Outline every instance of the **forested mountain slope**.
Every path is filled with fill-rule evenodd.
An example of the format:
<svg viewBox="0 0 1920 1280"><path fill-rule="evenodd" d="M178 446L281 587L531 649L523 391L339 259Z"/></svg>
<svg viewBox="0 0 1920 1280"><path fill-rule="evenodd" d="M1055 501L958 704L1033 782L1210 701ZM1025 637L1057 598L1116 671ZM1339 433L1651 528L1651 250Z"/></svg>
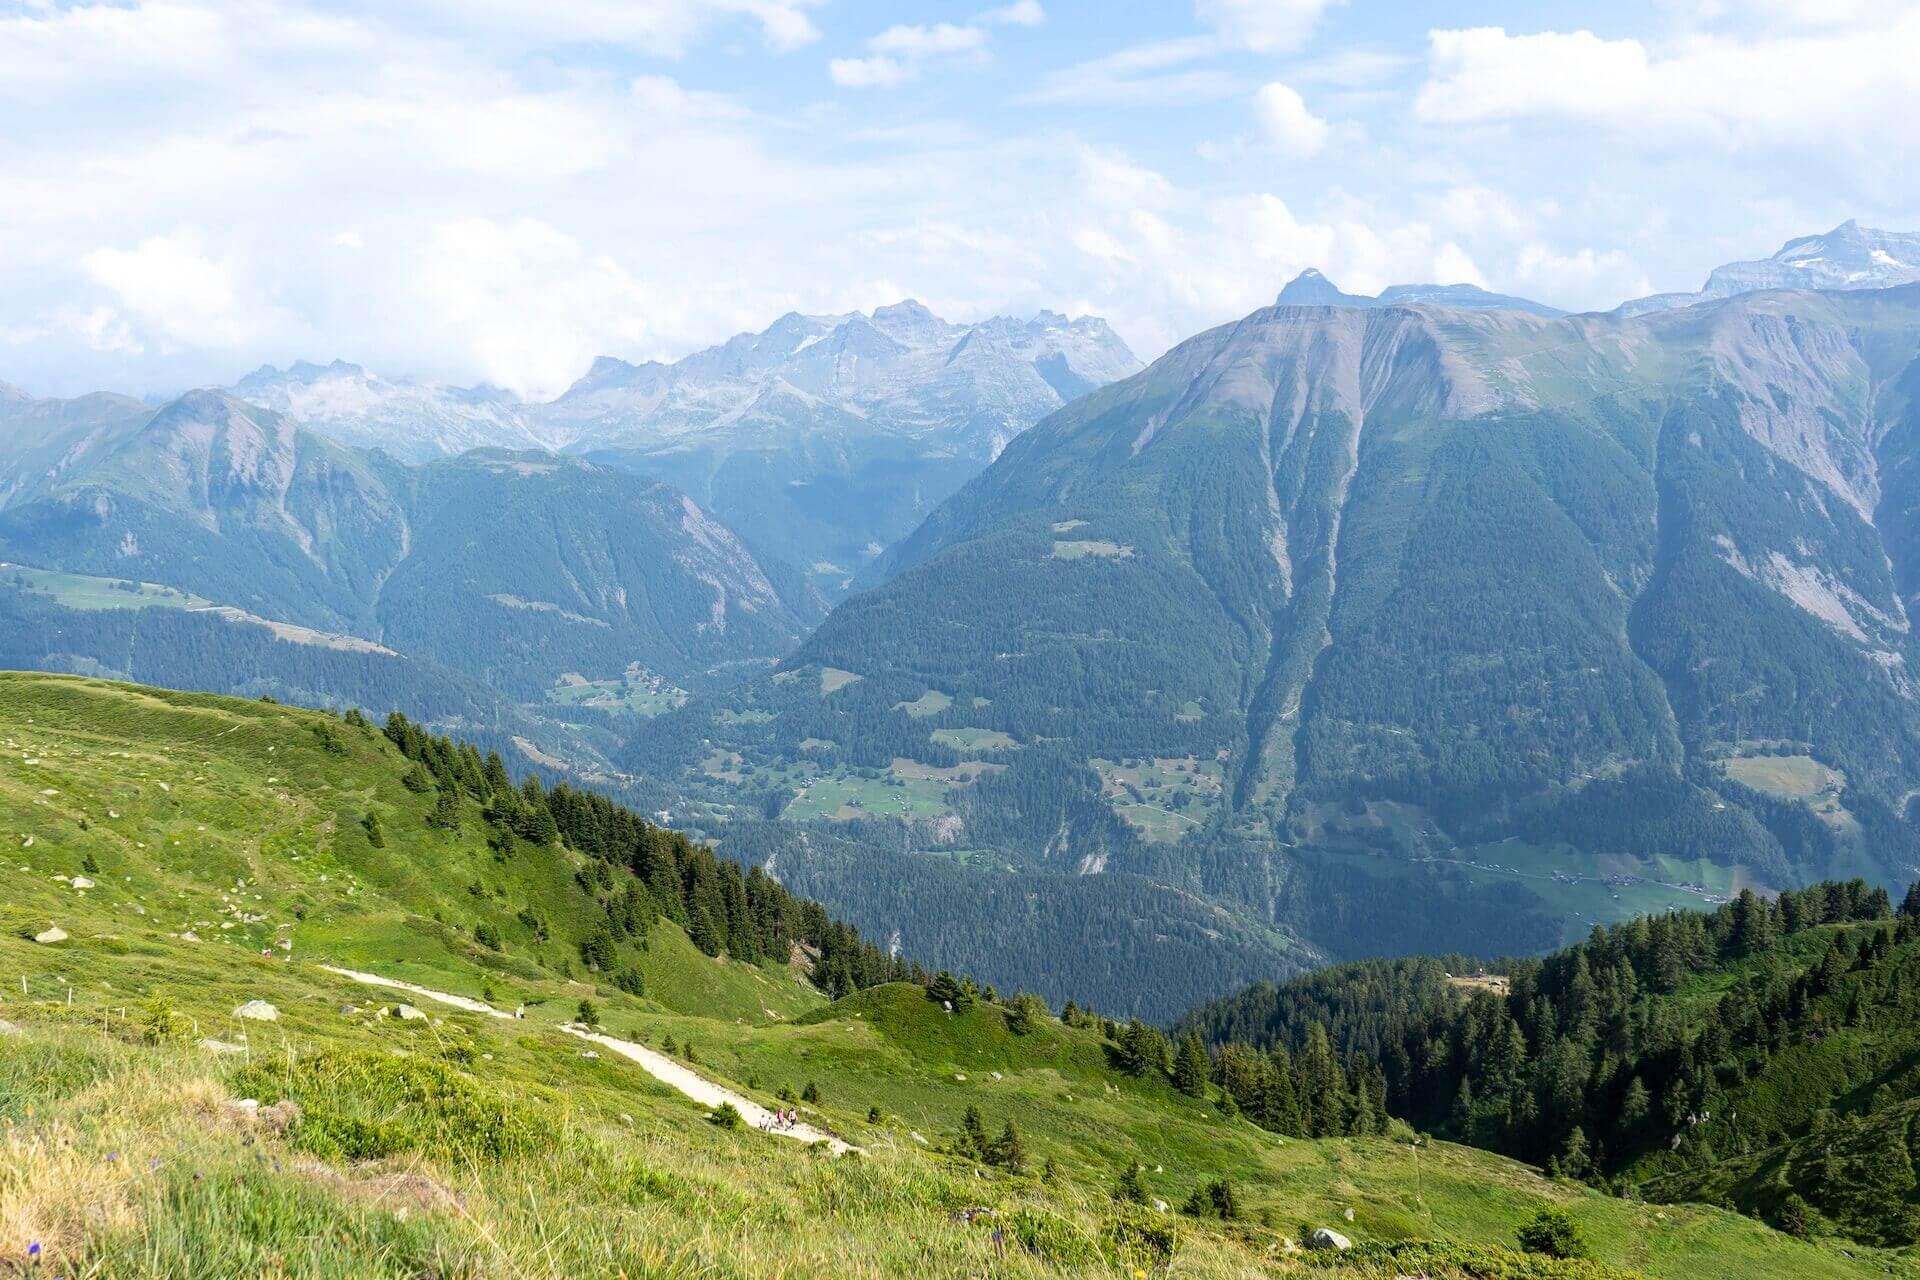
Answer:
<svg viewBox="0 0 1920 1280"><path fill-rule="evenodd" d="M1654 1200L1710 1198L1804 1235L1834 1233L1878 1245L1910 1245L1920 1238L1920 1189L1913 1174L1912 1118L1919 1097L1920 887L1910 892L1895 919L1885 892L1857 881L1824 883L1767 900L1746 893L1717 911L1635 918L1543 960L1507 960L1486 971L1459 958L1360 963L1212 1002L1182 1022L1206 1041L1297 1054L1324 1043L1364 1079L1379 1074L1387 1111L1426 1128ZM1268 1103L1242 1086L1256 1114Z"/></svg>
<svg viewBox="0 0 1920 1280"><path fill-rule="evenodd" d="M1 1205L0 1268L57 1274L553 1277L698 1271L717 1276L971 1274L1371 1277L1387 1274L1554 1280L1691 1277L1728 1267L1750 1277L1809 1280L1882 1274L1902 1258L1800 1243L1723 1210L1631 1204L1463 1146L1422 1145L1369 1110L1368 1130L1337 1138L1282 1142L1239 1115L1223 1091L1169 1069L1165 1043L1152 1030L914 970L772 882L590 795L510 780L502 763L395 715L385 726L275 705L61 677L0 675L0 802L11 841L0 920ZM691 1102L623 1049L840 1136L861 1154L832 1160ZM1519 1229L1545 1207L1565 1211L1599 1262L1515 1253ZM1317 1259L1290 1253L1304 1225L1334 1224L1359 1247ZM341 968L407 982L461 1003L362 984Z"/></svg>
<svg viewBox="0 0 1920 1280"><path fill-rule="evenodd" d="M883 584L840 605L768 685L654 728L628 754L635 769L699 786L723 773L751 777L787 816L918 819L919 847L987 848L1035 874L1137 873L1302 932L1336 956L1474 945L1514 951L1553 945L1598 920L1837 873L1899 879L1920 857L1903 812L1920 781L1920 712L1908 602L1914 588L1920 286L1837 294L1760 293L1637 317L1540 315L1420 306L1275 306L1181 344L1140 375L1090 393L1027 433L885 558ZM866 796L862 770L896 789Z"/></svg>
<svg viewBox="0 0 1920 1280"><path fill-rule="evenodd" d="M34 402L9 410L0 456L10 459L13 499L0 512L0 556L34 567L156 583L272 620L361 637L491 682L513 700L538 702L562 675L617 682L633 664L680 683L696 683L729 662L769 662L791 648L801 630L788 598L809 597L803 583L773 580L732 532L666 485L554 455L480 451L413 469L383 454L339 447L282 415L204 390L142 415L125 401Z"/></svg>

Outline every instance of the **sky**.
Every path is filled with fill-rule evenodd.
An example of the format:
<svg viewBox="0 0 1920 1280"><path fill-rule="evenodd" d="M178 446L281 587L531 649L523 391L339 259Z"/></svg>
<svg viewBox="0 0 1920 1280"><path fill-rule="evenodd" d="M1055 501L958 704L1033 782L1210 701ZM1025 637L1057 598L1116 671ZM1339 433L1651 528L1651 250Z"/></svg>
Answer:
<svg viewBox="0 0 1920 1280"><path fill-rule="evenodd" d="M111 389L146 395L234 380L260 363L347 358L386 374L558 394L598 355L670 359L793 311L837 313L915 297L953 321L1049 309L1104 316L1142 357L1266 304L1293 274L1315 266L1355 293L1404 282L1468 282L1581 310L1656 291L1697 289L1709 270L1842 222L1920 230L1920 5L1910 0L1451 0L1014 0L976 5L854 0L150 0L0 0L0 379L42 396Z"/></svg>

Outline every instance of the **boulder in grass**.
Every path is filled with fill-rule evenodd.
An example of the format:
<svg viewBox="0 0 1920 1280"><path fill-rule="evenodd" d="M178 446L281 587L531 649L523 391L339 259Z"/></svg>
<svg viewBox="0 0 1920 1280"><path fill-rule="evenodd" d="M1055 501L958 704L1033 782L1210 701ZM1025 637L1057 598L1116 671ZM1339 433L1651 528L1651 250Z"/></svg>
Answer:
<svg viewBox="0 0 1920 1280"><path fill-rule="evenodd" d="M416 1007L404 1003L395 1006L395 1013L400 1019L406 1021L427 1020L429 1016Z"/></svg>
<svg viewBox="0 0 1920 1280"><path fill-rule="evenodd" d="M72 878L70 883L72 888L79 890L86 890L96 887L96 882L85 876L77 876Z"/></svg>
<svg viewBox="0 0 1920 1280"><path fill-rule="evenodd" d="M68 939L69 935L57 925L50 925L50 927L34 936L34 941L43 944L52 944L62 942Z"/></svg>
<svg viewBox="0 0 1920 1280"><path fill-rule="evenodd" d="M255 1020L272 1021L279 1019L279 1012L275 1006L263 1000L254 999L247 1002L233 1011L233 1017Z"/></svg>
<svg viewBox="0 0 1920 1280"><path fill-rule="evenodd" d="M1351 1241L1340 1233L1329 1228L1316 1228L1308 1237L1306 1243L1308 1249L1324 1251L1339 1251L1351 1248Z"/></svg>

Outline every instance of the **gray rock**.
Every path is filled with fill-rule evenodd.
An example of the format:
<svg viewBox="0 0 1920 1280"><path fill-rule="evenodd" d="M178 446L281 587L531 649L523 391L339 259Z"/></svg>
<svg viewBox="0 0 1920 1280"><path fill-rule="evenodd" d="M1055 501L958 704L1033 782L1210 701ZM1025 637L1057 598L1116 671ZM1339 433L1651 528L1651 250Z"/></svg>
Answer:
<svg viewBox="0 0 1920 1280"><path fill-rule="evenodd" d="M253 1020L272 1021L278 1019L279 1013L276 1007L265 1001L256 999L247 1002L234 1010L232 1016Z"/></svg>
<svg viewBox="0 0 1920 1280"><path fill-rule="evenodd" d="M402 1003L395 1006L395 1014L403 1021L428 1020L428 1015L414 1006Z"/></svg>
<svg viewBox="0 0 1920 1280"><path fill-rule="evenodd" d="M1351 1248L1351 1241L1340 1233L1329 1228L1322 1227L1314 1230L1306 1239L1306 1248L1314 1250L1345 1250Z"/></svg>
<svg viewBox="0 0 1920 1280"><path fill-rule="evenodd" d="M37 943L50 944L62 942L68 939L69 935L62 929L56 925L52 925L47 929L35 935L34 939Z"/></svg>

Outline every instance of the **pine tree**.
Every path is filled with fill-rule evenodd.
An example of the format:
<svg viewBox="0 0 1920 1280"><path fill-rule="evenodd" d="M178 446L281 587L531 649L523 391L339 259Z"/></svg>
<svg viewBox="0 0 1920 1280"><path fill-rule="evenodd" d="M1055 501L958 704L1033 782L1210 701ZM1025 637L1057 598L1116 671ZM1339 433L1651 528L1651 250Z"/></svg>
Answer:
<svg viewBox="0 0 1920 1280"><path fill-rule="evenodd" d="M1641 1121L1649 1111L1650 1101L1648 1091L1637 1074L1630 1081L1624 1094L1619 1115L1620 1125L1622 1129L1630 1129Z"/></svg>
<svg viewBox="0 0 1920 1280"><path fill-rule="evenodd" d="M709 911L703 905L695 908L692 914L690 934L693 943L704 955L717 956L722 948L720 934Z"/></svg>
<svg viewBox="0 0 1920 1280"><path fill-rule="evenodd" d="M1790 1192L1782 1201L1775 1218L1775 1227L1786 1234L1801 1239L1808 1239L1811 1234L1811 1209L1806 1200L1797 1193ZM1913 896L1910 889L1909 897Z"/></svg>
<svg viewBox="0 0 1920 1280"><path fill-rule="evenodd" d="M1325 1026L1317 1022L1310 1025L1298 1062L1300 1075L1300 1099L1306 1137L1336 1136L1341 1132L1346 1114L1346 1102L1343 1074L1334 1056Z"/></svg>
<svg viewBox="0 0 1920 1280"><path fill-rule="evenodd" d="M428 819L428 826L446 830L456 830L460 824L460 802L456 791L451 787L442 785L438 790L435 807Z"/></svg>
<svg viewBox="0 0 1920 1280"><path fill-rule="evenodd" d="M1120 1172L1112 1196L1115 1201L1135 1205L1148 1204L1149 1196L1144 1180L1144 1169L1136 1158L1129 1162Z"/></svg>
<svg viewBox="0 0 1920 1280"><path fill-rule="evenodd" d="M978 1108L970 1104L964 1113L961 1128L960 1147L962 1152L975 1159L984 1159L988 1150L989 1142Z"/></svg>
<svg viewBox="0 0 1920 1280"><path fill-rule="evenodd" d="M1047 1015L1046 1005L1039 996L1029 993L1020 993L1005 1014L1009 1030L1016 1035L1028 1035Z"/></svg>
<svg viewBox="0 0 1920 1280"><path fill-rule="evenodd" d="M1274 1132L1289 1136L1302 1136L1304 1131L1300 1106L1295 1087L1292 1061L1284 1046L1276 1044L1269 1056L1269 1076L1262 1124Z"/></svg>
<svg viewBox="0 0 1920 1280"><path fill-rule="evenodd" d="M1008 1120L999 1136L988 1145L985 1154L986 1163L1003 1168L1015 1174L1025 1174L1028 1166L1028 1156L1021 1136L1014 1121Z"/></svg>
<svg viewBox="0 0 1920 1280"><path fill-rule="evenodd" d="M1189 1030L1183 1040L1174 1067L1173 1078L1175 1085L1181 1092L1194 1097L1203 1097L1211 1064L1204 1046L1196 1030Z"/></svg>
<svg viewBox="0 0 1920 1280"><path fill-rule="evenodd" d="M957 1012L971 1005L974 1001L962 985L949 970L941 970L927 987L927 995L930 1000L944 1005Z"/></svg>

